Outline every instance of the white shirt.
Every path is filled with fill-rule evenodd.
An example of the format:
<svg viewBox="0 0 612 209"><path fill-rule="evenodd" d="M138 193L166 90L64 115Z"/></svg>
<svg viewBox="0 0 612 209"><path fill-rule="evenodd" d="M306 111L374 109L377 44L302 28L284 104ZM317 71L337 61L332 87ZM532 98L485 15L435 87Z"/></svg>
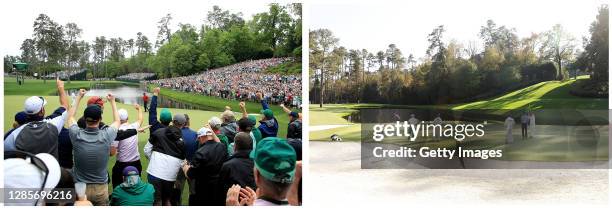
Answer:
<svg viewBox="0 0 612 209"><path fill-rule="evenodd" d="M152 150L153 146L148 141L144 148L144 152L146 157L150 158L149 165L147 169L147 173L158 178L168 181L176 181L177 174L181 167L183 160L179 159L175 157L158 152Z"/></svg>
<svg viewBox="0 0 612 209"><path fill-rule="evenodd" d="M122 162L133 162L140 159L138 149L138 134L135 135L120 141L113 141L112 144L113 147L117 148L117 161ZM133 122L135 123L129 124L125 123L120 125L119 130L138 129L141 125L137 122Z"/></svg>
<svg viewBox="0 0 612 209"><path fill-rule="evenodd" d="M515 123L515 120L513 118L509 117L505 120L505 123L504 123L507 128L507 130L513 129L512 128Z"/></svg>

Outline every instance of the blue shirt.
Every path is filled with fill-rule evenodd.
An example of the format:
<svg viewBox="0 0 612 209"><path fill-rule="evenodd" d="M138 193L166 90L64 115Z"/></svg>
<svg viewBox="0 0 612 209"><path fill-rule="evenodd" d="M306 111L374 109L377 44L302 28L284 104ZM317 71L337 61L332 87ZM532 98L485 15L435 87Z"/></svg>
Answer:
<svg viewBox="0 0 612 209"><path fill-rule="evenodd" d="M198 148L197 133L187 127L183 127L181 130L182 134L182 138L184 143L184 149L186 156L187 161L191 161L194 154Z"/></svg>
<svg viewBox="0 0 612 209"><path fill-rule="evenodd" d="M270 119L259 121L260 125L258 128L262 134L262 138L273 137L277 137L278 130L279 126L277 121L275 117L273 117ZM270 109L265 99L261 99L261 103L263 110Z"/></svg>
<svg viewBox="0 0 612 209"><path fill-rule="evenodd" d="M155 132L157 129L167 127L161 123L157 120L157 96L154 95L151 100L151 103L149 109L149 125L151 125L150 130L150 137L152 136L153 132Z"/></svg>

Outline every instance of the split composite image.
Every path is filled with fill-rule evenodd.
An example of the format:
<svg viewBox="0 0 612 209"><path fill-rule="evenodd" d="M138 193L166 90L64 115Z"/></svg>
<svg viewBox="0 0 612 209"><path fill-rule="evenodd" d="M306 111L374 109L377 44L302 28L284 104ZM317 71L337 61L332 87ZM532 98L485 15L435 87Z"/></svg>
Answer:
<svg viewBox="0 0 612 209"><path fill-rule="evenodd" d="M140 2L110 2L94 9L86 2L69 2L69 8L53 2L30 1L32 7L22 12L2 16L2 23L12 30L11 36L3 36L4 72L4 205L115 206L176 206L301 205L302 197L302 48L302 3L235 2L187 2L195 6L156 4L143 9ZM25 4L14 2L12 6Z"/></svg>
<svg viewBox="0 0 612 209"><path fill-rule="evenodd" d="M559 2L537 1L489 2L485 1L345 2L188 1L180 4L147 3L111 1L96 8L81 2L67 0L65 6L51 2L28 0L21 2L7 2L9 8L30 5L21 11L0 12L0 21L7 32L0 39L0 53L3 57L4 145L2 204L6 206L300 206L393 205L404 201L416 204L493 204L510 205L572 204L609 205L609 10L607 1L597 0Z"/></svg>

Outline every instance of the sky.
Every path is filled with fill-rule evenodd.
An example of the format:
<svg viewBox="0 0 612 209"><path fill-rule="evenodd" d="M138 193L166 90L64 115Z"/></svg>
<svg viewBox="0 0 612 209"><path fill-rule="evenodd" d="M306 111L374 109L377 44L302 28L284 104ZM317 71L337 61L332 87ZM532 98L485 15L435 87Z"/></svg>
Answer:
<svg viewBox="0 0 612 209"><path fill-rule="evenodd" d="M21 0L17 1L3 1L0 16L0 24L2 31L0 38L0 55L20 55L20 46L24 39L32 37L34 20L40 13L44 13L60 24L64 25L69 22L75 22L83 31L81 39L92 42L96 36L115 37L120 37L124 39L136 38L137 32L143 32L154 45L157 35L157 22L168 13L172 13L171 30L178 30L178 23L187 23L198 26L204 23L207 12L212 9L212 5L218 5L223 9L233 12L243 12L243 19L250 20L253 14L267 11L269 5L263 1L208 1L204 0L194 1L177 0L173 1L163 0L136 1L120 0L88 1L78 0L57 0L53 1L37 0Z"/></svg>
<svg viewBox="0 0 612 209"><path fill-rule="evenodd" d="M339 40L339 44L350 49L360 49L364 48L370 51L377 51L386 49L389 44L395 43L406 57L412 53L417 58L423 58L428 45L427 36L437 25L445 25L444 39L447 44L451 39L465 45L471 41L475 41L481 49L483 44L479 39L478 34L481 26L485 25L487 20L491 19L499 26L504 25L509 28L515 28L517 35L521 38L551 29L554 24L561 24L565 30L576 38L578 46L582 46L582 36L588 36L589 25L595 20L599 5L605 4L606 0L573 0L563 1L541 0L505 0L501 1L465 0L460 1L444 0L412 1L408 3L401 3L378 0L361 3L325 3L321 1L309 5L309 29L329 28Z"/></svg>

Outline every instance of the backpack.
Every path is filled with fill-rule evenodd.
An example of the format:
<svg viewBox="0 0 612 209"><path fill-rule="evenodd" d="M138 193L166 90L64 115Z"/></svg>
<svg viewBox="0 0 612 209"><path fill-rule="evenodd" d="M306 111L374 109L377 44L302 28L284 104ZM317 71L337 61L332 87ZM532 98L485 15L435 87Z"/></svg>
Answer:
<svg viewBox="0 0 612 209"><path fill-rule="evenodd" d="M15 145L16 149L34 154L43 153L47 153L52 155L58 160L58 139L59 133L56 127L53 125L44 121L37 121L25 124L23 128L16 138L15 141Z"/></svg>
<svg viewBox="0 0 612 209"><path fill-rule="evenodd" d="M300 120L295 120L289 124L290 127L292 124L295 128L294 132L292 133L288 133L288 134L287 138L296 139L301 139L302 137L302 127L301 129L302 124Z"/></svg>

